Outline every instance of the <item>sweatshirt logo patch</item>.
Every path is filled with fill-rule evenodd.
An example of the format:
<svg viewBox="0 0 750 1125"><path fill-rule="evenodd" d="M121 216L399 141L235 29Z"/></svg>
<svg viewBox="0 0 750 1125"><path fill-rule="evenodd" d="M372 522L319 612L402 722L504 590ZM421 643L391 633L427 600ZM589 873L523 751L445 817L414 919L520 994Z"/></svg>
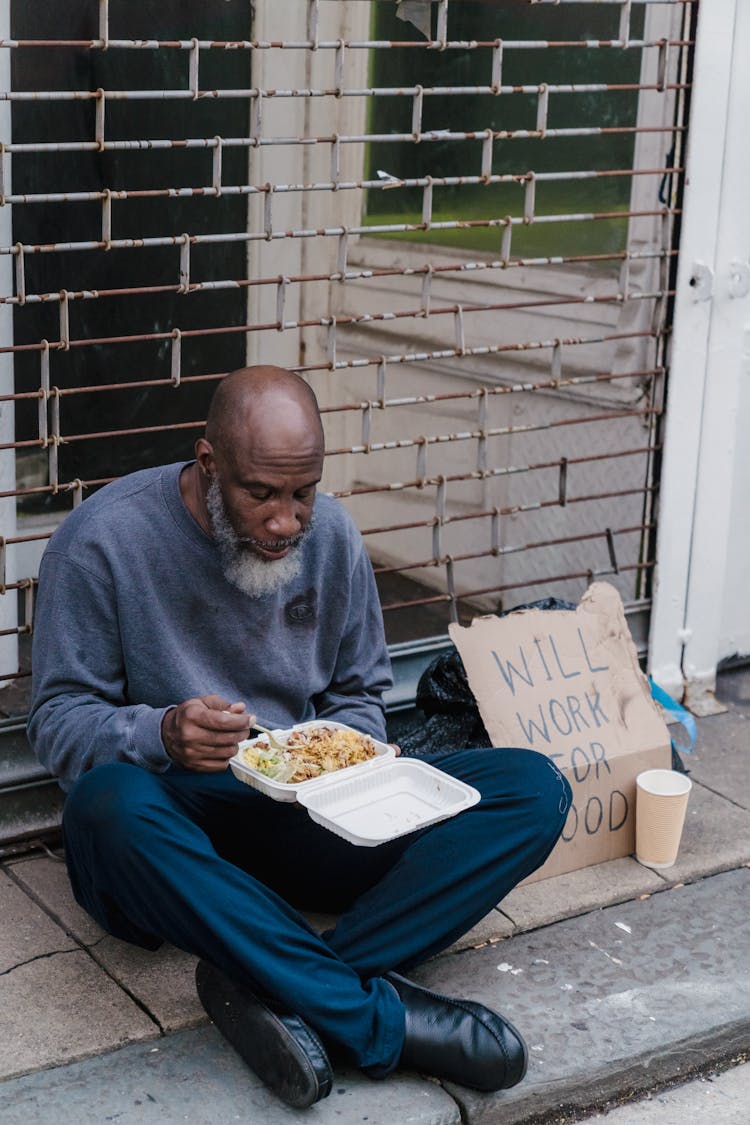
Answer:
<svg viewBox="0 0 750 1125"><path fill-rule="evenodd" d="M313 622L317 617L317 591L312 588L291 600L285 607L285 613L287 620L293 624L305 624Z"/></svg>

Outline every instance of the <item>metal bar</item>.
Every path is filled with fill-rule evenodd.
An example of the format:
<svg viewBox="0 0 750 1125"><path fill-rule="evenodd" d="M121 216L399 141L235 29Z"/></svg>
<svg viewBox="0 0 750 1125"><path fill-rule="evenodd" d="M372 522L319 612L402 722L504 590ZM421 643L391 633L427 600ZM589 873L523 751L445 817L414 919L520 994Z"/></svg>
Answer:
<svg viewBox="0 0 750 1125"><path fill-rule="evenodd" d="M167 40L151 39L143 40L100 38L98 39L20 39L6 38L0 39L0 49L49 48L67 48L134 50L192 50L194 40ZM222 40L198 39L197 43L200 50L331 50L337 50L340 40L318 40L309 38L305 40ZM345 40L348 50L387 50L405 48L419 51L440 48L445 49L474 50L495 47L497 40L431 40L409 41L373 40ZM537 50L546 48L575 47L587 49L622 47L637 48L658 47L661 41L638 40L617 38L609 40L551 40L547 39L527 40L505 40L504 47L514 50ZM536 4L596 3L622 6L623 0L535 0ZM696 0L632 0L636 4L689 5ZM690 40L678 40L671 41L680 46L690 45Z"/></svg>
<svg viewBox="0 0 750 1125"><path fill-rule="evenodd" d="M316 137L297 137L293 136L263 137L254 134L248 138L225 138L224 147L247 148L290 146L312 146L330 144L360 145L374 143L417 143L455 141L484 141L490 132L493 139L502 141L617 136L635 136L639 134L673 134L682 131L682 127L673 125L653 126L595 126L546 129L543 138L538 130L521 129L498 131L484 129L460 132L436 130L414 135L410 133L327 135ZM148 138L134 141L72 142L27 143L7 144L5 149L13 155L23 153L109 151L137 151L214 148L215 143L212 138L189 138L182 140L172 140L161 138ZM401 186L402 181L396 178L387 184L381 183L372 186L383 189Z"/></svg>
<svg viewBox="0 0 750 1125"><path fill-rule="evenodd" d="M622 373L602 373L580 376L573 376L560 380L545 380L486 387L486 393L491 396L498 395L527 393L565 387L580 387L615 382L619 380L664 375L664 368L654 368ZM390 399L377 398L365 404L382 408L418 405L429 402L455 402L476 397L477 391L466 391L432 395L428 396L420 395ZM153 379L65 388L56 392L61 397L83 394L96 393L172 385L172 379ZM322 416L362 409L363 403L321 407ZM221 379L226 372L219 372L208 375L186 376L181 379L182 383L198 382ZM39 392L23 392L0 397L0 401L16 401L40 398ZM571 464L579 459L571 458Z"/></svg>
<svg viewBox="0 0 750 1125"><path fill-rule="evenodd" d="M15 452L7 444L15 435L15 404L11 399L0 411L0 442L7 447L0 454L0 490L6 497L0 501L0 527L3 536L14 537L16 529L16 504L11 498L17 486L17 460ZM7 666L16 667L19 659L17 636L12 628L17 612L14 595L6 597L3 592L11 587L17 577L14 554L7 555L4 549L2 564L2 593L0 597L0 668ZM0 150L0 174L2 181L0 196L0 242L12 241L12 208L5 206L5 195L11 191L11 158L7 155L4 144ZM12 287L14 267L21 266L15 277L21 293L25 292L23 278L23 255L16 252L15 262L10 258L0 259L0 290L10 291ZM0 355L0 394L5 396L14 391L14 375L12 354ZM0 307L0 340L12 342L14 329L12 308ZM11 134L11 106L0 104L0 137L9 138ZM9 84L11 69L11 58L8 52L0 52L0 86ZM0 36L10 31L10 5L4 4L0 9Z"/></svg>
<svg viewBox="0 0 750 1125"><path fill-rule="evenodd" d="M623 251L606 254L564 255L551 257L502 259L495 261L474 261L440 264L430 262L425 265L374 269L339 269L332 273L293 275L285 280L291 284L321 281L369 281L373 278L423 276L453 272L462 273L519 268L537 268L547 266L621 261L625 264L652 259L668 260L678 252L671 248L643 252ZM180 292L180 284L170 285L146 285L105 289L72 291L67 292L68 302L81 300ZM190 281L190 293L212 292L218 289L252 287L278 284L278 274L269 277L224 279L207 282ZM0 296L0 304L54 303L60 299L60 291L35 294L24 293L23 302L16 296ZM632 294L624 293L624 299L631 299ZM339 239L347 240L348 230ZM18 254L24 249L19 245Z"/></svg>
<svg viewBox="0 0 750 1125"><path fill-rule="evenodd" d="M558 546L568 543L578 543L602 539L608 546L610 537L616 535L640 533L648 528L644 525L638 525L631 528L618 529L614 531L608 529L572 536L551 538L544 540L520 542L509 546L490 546L487 550L452 556L454 561L493 556L493 557L525 552L531 550ZM434 550L432 558L407 564L403 566L377 566L375 570L376 574L394 573L418 567L439 565L442 558L442 552ZM499 510L493 514L500 515L503 513Z"/></svg>
<svg viewBox="0 0 750 1125"><path fill-rule="evenodd" d="M630 456L638 456L655 451L653 447L638 447L632 449L572 458L562 458L558 461L531 463L522 465L497 467L484 470L479 474L473 471L430 478L420 476L415 480L334 491L330 494L340 498L414 488L423 489L430 486L443 487L447 481L456 482L474 480L479 476L484 479L514 475L558 467L562 464L584 464ZM429 519L362 529L362 535L377 534L389 531L401 531L420 527L431 526L433 521ZM464 514L443 515L442 520L444 524L500 515L500 509L493 508L484 510L480 509ZM77 487L84 488L109 482L110 477L105 480L69 482L59 486L61 490L70 490ZM22 543L47 538L50 533L4 539L6 543ZM364 442L360 452L367 453L372 451ZM122 436L121 432L114 432L96 436ZM569 500L566 492L565 503L576 502L575 498ZM558 494L557 504L564 507ZM365 415L372 415L369 409ZM35 492L45 491L36 488ZM15 494L22 495L20 490Z"/></svg>
<svg viewBox="0 0 750 1125"><path fill-rule="evenodd" d="M396 610L409 609L442 603L447 603L459 599L470 603L472 598L501 593L508 590L551 584L578 579L585 579L588 585L592 577L590 570L582 570L559 574L530 577L521 582L499 584L486 587L470 589L453 596L449 593L382 604L383 613ZM654 559L623 566L622 571L632 571L652 568L655 564Z"/></svg>
<svg viewBox="0 0 750 1125"><path fill-rule="evenodd" d="M308 184L274 184L273 189L276 194L360 190L368 191L402 189L506 184L524 184L532 174L538 183L604 179L620 177L657 176L661 178L682 173L682 167L671 165L656 168L580 169L553 172L523 173L484 173L480 175L407 177L392 183L384 183L382 179L350 181L342 181L333 177L328 181L319 181ZM216 184L209 186L194 186L112 190L108 188L86 191L6 194L3 201L17 205L45 203L74 203L100 201L107 202L139 199L216 197ZM222 186L222 195L239 196L268 193L268 185L239 184ZM201 148L234 147L253 147L246 139L235 143L230 139L216 138L195 142L183 147ZM18 253L18 243L4 248L5 253ZM489 129L483 133L484 141L495 136ZM174 142L163 142L163 148L175 148ZM330 142L335 145L342 139L334 136ZM322 144L329 138L321 138Z"/></svg>
<svg viewBox="0 0 750 1125"><path fill-rule="evenodd" d="M537 95L540 101L536 131L542 134L546 113L546 102L550 94L570 95L599 93L677 90L687 88L685 83L661 80L654 84L626 83L595 83L495 86L489 85L421 87L423 86L348 88L336 85L330 88L313 89L309 88L267 89L252 87L237 89L224 88L201 90L194 85L194 66L192 62L188 89L149 88L137 90L112 90L100 88L96 90L0 91L0 101L40 103L75 101L120 102L150 100L183 101L200 98L213 100L258 98L294 99L336 97L383 97L466 96L497 94L506 95ZM670 44L661 40L657 45L662 56ZM339 59L345 46L342 40L335 50ZM666 74L666 60L660 65L660 75ZM443 136L448 130L432 130ZM423 134L417 130L413 130L420 138ZM191 46L191 59L196 56Z"/></svg>
<svg viewBox="0 0 750 1125"><path fill-rule="evenodd" d="M115 191L106 188L96 191L58 193L14 194L6 195L5 203L23 205L101 201L109 213L102 225L111 226L111 200L121 201L137 199L214 197L219 193L228 197L264 194L268 190L266 186L244 184L217 186L215 182L210 186L197 186L144 189L122 189ZM274 185L274 194L305 192L364 190L385 190L389 187L403 188L420 187L429 192L436 186L466 186L528 182L530 173L506 175L483 173L479 176L406 178L393 185L385 185L380 181L343 182L334 178L329 181L305 185ZM562 182L651 175L662 177L682 173L683 169L676 166L650 169L607 169L603 170L533 173L536 182ZM21 253L24 247L18 242L14 248L3 247L2 253ZM484 141L493 139L490 132Z"/></svg>
<svg viewBox="0 0 750 1125"><path fill-rule="evenodd" d="M421 223L397 223L356 226L345 229L339 226L316 229L272 230L270 200L274 192L265 191L266 207L264 231L236 232L223 234L189 235L194 245L214 245L223 243L337 237L343 234L367 235L416 232L422 229ZM177 246L182 245L185 234L158 237L117 239L106 243L101 240L91 240L63 243L23 245L23 252L45 254L110 249L138 249ZM659 208L641 211L589 212L533 216L535 224L551 224L616 219L620 220L668 214L674 216L680 213L676 208ZM431 230L491 229L510 225L526 225L529 220L525 217L514 218L440 221L431 223ZM16 246L0 247L0 255L17 253Z"/></svg>

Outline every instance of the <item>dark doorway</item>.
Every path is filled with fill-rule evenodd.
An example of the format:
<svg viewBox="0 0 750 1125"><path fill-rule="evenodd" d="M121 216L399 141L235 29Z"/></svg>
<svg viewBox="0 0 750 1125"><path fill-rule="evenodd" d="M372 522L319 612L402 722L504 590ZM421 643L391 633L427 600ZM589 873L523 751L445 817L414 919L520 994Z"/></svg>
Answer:
<svg viewBox="0 0 750 1125"><path fill-rule="evenodd" d="M68 301L70 349L60 350L60 302L29 303L14 308L15 345L51 343L50 383L70 393L61 398L61 434L70 440L59 449L59 481L93 481L191 455L197 428L116 436L116 432L202 420L215 381L210 378L191 383L190 378L228 371L244 363L245 333L238 331L183 340L180 387L147 385L170 377L171 348L169 339L116 343L111 338L244 325L246 291L241 287L179 294L180 246L126 249L97 248L25 255L26 294L96 291L103 295ZM66 46L23 47L12 51L12 89L18 91L154 91L154 97L106 100L105 137L107 142L248 136L248 98L163 99L161 91L189 89L189 51L163 46L152 49L99 48ZM34 150L12 154L13 193L89 192L211 186L213 149L176 147L94 151ZM252 6L245 0L207 4L200 0L110 0L109 38L134 40L249 39ZM243 232L246 227L246 197L205 195L176 198L145 197L112 201L111 238L116 239ZM102 239L102 202L35 202L13 205L13 239L26 245L96 241ZM13 102L12 143L32 146L92 141L96 135L94 100ZM36 4L15 0L11 6L11 33L16 39L90 41L99 38L98 0L69 0L64 4ZM246 243L234 240L191 248L191 282L245 278ZM246 89L250 86L250 51L200 50L200 87ZM40 351L15 354L16 391L39 391ZM222 182L228 186L247 182L247 148L229 147L223 153ZM37 437L37 402L18 403L18 441ZM19 451L19 465L35 457L43 472L45 451ZM44 494L23 506L56 506L57 498ZM91 345L71 346L73 341L100 341ZM147 384L110 390L113 384Z"/></svg>

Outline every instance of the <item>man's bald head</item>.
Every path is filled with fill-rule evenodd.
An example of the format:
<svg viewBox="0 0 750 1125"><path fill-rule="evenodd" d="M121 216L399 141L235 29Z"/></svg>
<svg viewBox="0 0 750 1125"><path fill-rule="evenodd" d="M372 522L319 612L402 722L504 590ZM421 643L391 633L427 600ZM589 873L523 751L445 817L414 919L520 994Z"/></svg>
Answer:
<svg viewBox="0 0 750 1125"><path fill-rule="evenodd" d="M319 439L321 450L323 446L323 430L317 401L312 390L300 376L284 368L271 365L258 365L239 369L226 376L218 385L209 408L206 424L206 438L215 449L227 454L231 449L242 448L256 436L264 433L269 426L288 428L293 433L295 429L306 432L308 439L314 435Z"/></svg>
<svg viewBox="0 0 750 1125"><path fill-rule="evenodd" d="M196 442L196 462L184 476L183 495L191 511L216 542L226 578L252 597L278 589L298 574L302 564L300 552L305 533L311 526L316 489L322 475L324 454L323 428L315 396L303 379L282 367L256 366L235 370L220 382L209 409L205 435Z"/></svg>

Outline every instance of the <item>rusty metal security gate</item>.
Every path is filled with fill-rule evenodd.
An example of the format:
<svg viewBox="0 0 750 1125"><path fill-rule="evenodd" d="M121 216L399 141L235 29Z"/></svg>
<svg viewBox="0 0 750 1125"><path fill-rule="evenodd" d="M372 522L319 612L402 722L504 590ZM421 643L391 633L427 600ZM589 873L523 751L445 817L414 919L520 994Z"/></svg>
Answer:
<svg viewBox="0 0 750 1125"><path fill-rule="evenodd" d="M40 5L4 0L2 39L0 234L0 509L2 532L0 710L18 731L27 695L35 577L41 548L65 512L106 481L143 465L190 456L216 379L243 362L278 362L305 373L323 406L328 452L324 485L350 507L370 547L402 685L391 702L407 699L414 671L453 620L549 594L576 599L593 577L605 575L620 588L641 643L649 605L668 338L696 0L543 0L528 7L469 0L300 0L143 3L103 0ZM0 781L24 809L28 784L39 794L36 770L17 741L6 755ZM36 831L21 812L16 834Z"/></svg>

